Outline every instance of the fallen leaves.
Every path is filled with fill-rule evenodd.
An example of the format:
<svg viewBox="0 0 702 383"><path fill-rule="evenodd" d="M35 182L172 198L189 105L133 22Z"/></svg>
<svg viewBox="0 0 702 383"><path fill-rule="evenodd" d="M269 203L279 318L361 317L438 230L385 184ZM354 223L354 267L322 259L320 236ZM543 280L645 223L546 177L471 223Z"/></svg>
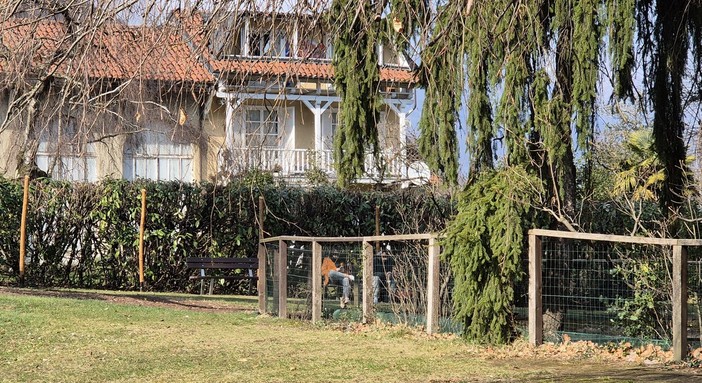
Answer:
<svg viewBox="0 0 702 383"><path fill-rule="evenodd" d="M623 361L647 365L668 363L672 361L673 357L672 351L665 350L660 346L651 344L634 347L628 342L617 344L599 344L589 341L579 341L573 342L569 336L564 335L562 343L546 343L537 347L533 346L524 340L518 340L513 343L498 350L487 347L484 351L484 355L498 359L506 359L516 357L539 357L556 358L560 360L571 360L589 358L604 361ZM702 359L702 348L693 351L693 357Z"/></svg>

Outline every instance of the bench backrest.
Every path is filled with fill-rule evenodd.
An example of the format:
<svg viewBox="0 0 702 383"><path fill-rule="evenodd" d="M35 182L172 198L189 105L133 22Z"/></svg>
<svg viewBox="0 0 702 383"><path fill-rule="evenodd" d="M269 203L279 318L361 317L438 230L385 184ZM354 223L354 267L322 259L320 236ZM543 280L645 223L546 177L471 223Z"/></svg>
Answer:
<svg viewBox="0 0 702 383"><path fill-rule="evenodd" d="M259 261L258 258L213 258L191 257L186 259L186 264L187 268L210 269L257 269Z"/></svg>

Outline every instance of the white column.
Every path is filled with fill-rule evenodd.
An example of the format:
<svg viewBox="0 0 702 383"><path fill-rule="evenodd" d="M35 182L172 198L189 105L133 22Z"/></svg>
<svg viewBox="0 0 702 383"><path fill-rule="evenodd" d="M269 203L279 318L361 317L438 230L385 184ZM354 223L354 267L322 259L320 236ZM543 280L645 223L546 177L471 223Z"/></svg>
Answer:
<svg viewBox="0 0 702 383"><path fill-rule="evenodd" d="M407 128L406 123L407 125L407 114L404 110L400 110L402 111L398 113L399 125L399 137L401 150L404 152L406 147Z"/></svg>
<svg viewBox="0 0 702 383"><path fill-rule="evenodd" d="M314 115L315 142L315 151L320 152L323 150L322 130L321 117L325 110L330 106L332 102L328 101L323 103L319 100L315 100L315 104L313 105L307 100L302 100L303 102Z"/></svg>
<svg viewBox="0 0 702 383"><path fill-rule="evenodd" d="M323 148L322 131L321 116L323 111L319 108L319 104L317 104L315 110L313 111L314 115L315 137L315 151L320 152Z"/></svg>
<svg viewBox="0 0 702 383"><path fill-rule="evenodd" d="M225 101L225 145L227 148L231 148L233 141L233 124L234 108L232 105L232 101L230 98L226 98Z"/></svg>
<svg viewBox="0 0 702 383"><path fill-rule="evenodd" d="M231 149L234 143L234 115L235 111L240 105L243 100L242 98L235 98L231 95L227 95L225 99L225 146L229 149Z"/></svg>
<svg viewBox="0 0 702 383"><path fill-rule="evenodd" d="M249 56L250 50L250 19L247 15L244 20L244 26L242 40L243 45L242 46L242 55L246 57Z"/></svg>
<svg viewBox="0 0 702 383"><path fill-rule="evenodd" d="M292 51L292 57L296 59L298 58L299 52L299 20L295 19L293 28L292 45L291 49Z"/></svg>

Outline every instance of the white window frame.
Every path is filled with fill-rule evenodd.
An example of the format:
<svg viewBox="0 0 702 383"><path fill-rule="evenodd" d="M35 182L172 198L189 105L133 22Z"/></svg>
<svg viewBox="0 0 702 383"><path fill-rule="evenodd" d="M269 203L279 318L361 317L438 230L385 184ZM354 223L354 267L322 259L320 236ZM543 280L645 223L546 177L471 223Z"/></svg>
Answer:
<svg viewBox="0 0 702 383"><path fill-rule="evenodd" d="M67 181L88 182L94 182L98 180L97 173L97 157L94 143L84 143L80 133L73 118L68 118L68 122L64 124L51 124L49 136L43 135L39 137L37 151L35 159L38 167L54 179Z"/></svg>
<svg viewBox="0 0 702 383"><path fill-rule="evenodd" d="M141 178L159 181L173 181L190 182L194 180L193 174L194 152L193 145L189 143L178 143L171 140L167 134L159 131L147 131L139 133L139 137L132 137L135 139L125 147L124 156L124 177L129 180L133 180Z"/></svg>
<svg viewBox="0 0 702 383"><path fill-rule="evenodd" d="M244 109L243 132L243 140L245 147L252 148L280 148L281 130L281 114L279 108L267 108L263 106L248 106ZM249 113L254 111L259 111L259 118L256 120L250 119ZM258 127L250 132L249 123L257 123ZM270 138L274 138L274 144L268 144ZM252 143L251 137L257 137L256 141ZM275 127L274 133L271 132L270 127ZM264 114L267 114L267 118L264 118ZM275 117L271 118L272 114Z"/></svg>
<svg viewBox="0 0 702 383"><path fill-rule="evenodd" d="M286 58L290 56L287 35L283 32L278 30L261 28L262 29L251 30L247 39L248 43L248 57L254 57Z"/></svg>

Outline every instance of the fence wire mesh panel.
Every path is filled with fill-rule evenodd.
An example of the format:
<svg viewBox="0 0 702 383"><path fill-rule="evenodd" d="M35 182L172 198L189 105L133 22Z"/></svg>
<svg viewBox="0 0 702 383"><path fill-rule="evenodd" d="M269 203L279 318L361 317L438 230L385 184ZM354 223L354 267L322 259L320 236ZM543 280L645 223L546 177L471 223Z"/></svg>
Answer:
<svg viewBox="0 0 702 383"><path fill-rule="evenodd" d="M380 251L376 251L373 257L373 301L376 318L382 321L412 325L422 325L426 324L428 254L426 241L394 241L381 244Z"/></svg>
<svg viewBox="0 0 702 383"><path fill-rule="evenodd" d="M699 300L702 299L702 248L696 247L687 247L688 261L688 292L687 303L688 321L686 334L691 349L702 347L702 307Z"/></svg>
<svg viewBox="0 0 702 383"><path fill-rule="evenodd" d="M528 319L529 315L528 311L529 303L529 273L529 258L527 254L521 258L521 267L522 279L514 284L514 300L512 318L517 333L521 336L528 336Z"/></svg>
<svg viewBox="0 0 702 383"><path fill-rule="evenodd" d="M461 334L463 331L463 324L454 320L453 317L453 302L454 282L450 264L447 262L442 261L440 264L439 285L440 304L439 309L439 332Z"/></svg>
<svg viewBox="0 0 702 383"><path fill-rule="evenodd" d="M432 281L435 291L433 301L440 318L438 322L434 318L432 327L427 325L427 310L430 294L428 287L430 253L426 234L423 239L384 240L377 242L368 242L368 253L364 253L364 243L361 237L345 242L346 238L321 239L300 237L279 237L268 239L266 245L266 304L268 313L300 319L342 321L362 321L369 318L392 323L427 326L428 331L460 331L460 327L450 321L452 308L451 297L453 286L448 265L439 264L437 254L434 268L439 276ZM364 277L364 267L373 268L372 272ZM315 242L321 251L315 255ZM364 305L363 298L367 296L368 302Z"/></svg>
<svg viewBox="0 0 702 383"><path fill-rule="evenodd" d="M276 291L277 288L275 268L275 261L278 250L278 244L266 244L265 247L266 264L265 273L265 284L266 286L265 291L266 313L272 315L278 315L278 305Z"/></svg>
<svg viewBox="0 0 702 383"><path fill-rule="evenodd" d="M322 250L322 317L329 320L356 321L362 321L362 313L360 308L363 289L362 278L362 260L363 256L361 243L322 243ZM336 273L326 272L327 267L332 267L331 261L336 269Z"/></svg>
<svg viewBox="0 0 702 383"><path fill-rule="evenodd" d="M312 280L312 271L311 264L312 258L311 243L291 242L287 244L287 270L288 274L287 279L287 293L288 315L293 318L311 320Z"/></svg>
<svg viewBox="0 0 702 383"><path fill-rule="evenodd" d="M667 246L644 244L633 244L575 239L542 237L542 294L543 316L543 340L547 342L561 342L566 336L573 340L588 340L600 343L627 341L635 344L654 343L669 348L671 342L672 304L672 248Z"/></svg>

